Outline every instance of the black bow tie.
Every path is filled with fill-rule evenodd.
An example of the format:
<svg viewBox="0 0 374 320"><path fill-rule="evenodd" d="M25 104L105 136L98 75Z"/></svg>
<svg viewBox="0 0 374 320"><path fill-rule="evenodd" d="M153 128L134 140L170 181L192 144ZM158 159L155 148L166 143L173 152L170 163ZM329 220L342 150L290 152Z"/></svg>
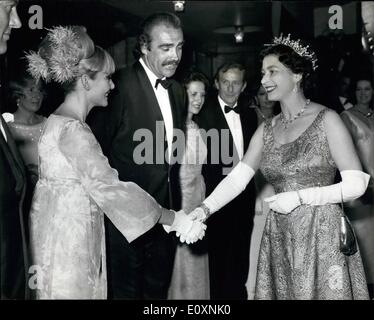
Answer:
<svg viewBox="0 0 374 320"><path fill-rule="evenodd" d="M225 113L230 113L228 112L233 111L237 113L238 115L240 112L240 110L238 106L237 106L234 108L230 107L226 105L225 105L224 109Z"/></svg>
<svg viewBox="0 0 374 320"><path fill-rule="evenodd" d="M157 79L155 85L156 90L158 86L158 84L160 84L166 89L168 89L171 85L171 81L166 79L162 80L163 79Z"/></svg>

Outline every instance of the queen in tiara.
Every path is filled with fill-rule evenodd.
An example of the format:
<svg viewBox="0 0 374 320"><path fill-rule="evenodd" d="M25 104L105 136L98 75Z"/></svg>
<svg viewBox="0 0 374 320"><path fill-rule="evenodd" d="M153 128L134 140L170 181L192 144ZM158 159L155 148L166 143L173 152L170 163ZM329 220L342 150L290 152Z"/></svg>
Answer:
<svg viewBox="0 0 374 320"><path fill-rule="evenodd" d="M30 214L30 245L32 262L35 272L31 285L37 299L103 299L107 297L107 282L104 219L104 213L126 238L130 242L138 237L158 223L170 225L172 230L185 234L193 225L195 234L190 232L187 238L192 242L203 236L205 228L204 224L193 222L182 212L175 213L161 207L153 198L134 183L120 181L116 170L112 169L90 129L85 123L86 116L94 106L106 106L109 92L115 87L110 77L115 68L113 60L107 52L94 44L83 27L73 26L71 27L57 27L50 30L41 44L37 53L31 53L27 56L29 63L29 71L37 78L58 83L65 89L65 100L47 120L38 145L39 157L39 179L36 186Z"/></svg>
<svg viewBox="0 0 374 320"><path fill-rule="evenodd" d="M363 171L350 136L340 117L333 111L324 106L311 101L303 94L310 76L317 67L317 60L313 51L299 40L295 41L289 36L277 38L262 51L262 85L267 92L269 101L280 101L281 113L263 122L253 136L244 158L190 216L200 221L204 221L239 194L253 177L256 170L260 169L267 181L274 187L275 195L265 199L270 208L266 221L259 252L254 299L309 300L368 299L368 292L361 257L359 251L348 256L340 251L340 221L341 213L340 202L359 198L366 190L370 176ZM340 172L341 182L333 184L337 168Z"/></svg>

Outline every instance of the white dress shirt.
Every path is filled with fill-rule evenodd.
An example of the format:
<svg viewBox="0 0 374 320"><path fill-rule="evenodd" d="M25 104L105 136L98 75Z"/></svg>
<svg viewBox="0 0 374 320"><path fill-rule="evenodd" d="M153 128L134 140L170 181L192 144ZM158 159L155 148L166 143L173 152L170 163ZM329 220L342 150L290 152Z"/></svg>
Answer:
<svg viewBox="0 0 374 320"><path fill-rule="evenodd" d="M168 147L168 156L170 160L172 150L173 134L173 120L168 90L166 89L160 84L155 89L156 80L158 79L156 75L150 70L144 62L141 57L139 60L145 71L151 83L153 89L155 93L162 115L164 122ZM164 77L162 80L166 78Z"/></svg>
<svg viewBox="0 0 374 320"><path fill-rule="evenodd" d="M227 113L225 113L225 102L218 95L218 100L222 111L228 124L231 133L233 138L234 143L238 153L238 154L240 161L243 157L244 152L243 137L242 127L240 118L240 114L236 113L235 111L231 111ZM232 108L236 107L237 103L232 107Z"/></svg>

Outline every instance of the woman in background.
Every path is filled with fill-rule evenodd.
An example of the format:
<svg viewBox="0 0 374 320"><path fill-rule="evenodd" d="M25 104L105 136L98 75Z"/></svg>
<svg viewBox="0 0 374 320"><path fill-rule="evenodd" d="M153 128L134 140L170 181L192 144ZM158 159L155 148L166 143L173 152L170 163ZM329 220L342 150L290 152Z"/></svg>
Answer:
<svg viewBox="0 0 374 320"><path fill-rule="evenodd" d="M9 85L11 96L10 95L11 104L15 105L16 109L14 113L4 113L3 117L7 123L13 137L24 162L26 170L27 187L23 204L23 212L25 221L28 221L34 189L38 179L38 143L46 118L37 114L42 104L45 94L41 81L37 81L29 74L24 71L18 79L11 81ZM29 241L28 227L25 230L26 236L26 240Z"/></svg>
<svg viewBox="0 0 374 320"><path fill-rule="evenodd" d="M255 94L253 103L250 107L254 108L256 112L258 120L258 122L257 120L258 126L264 121L272 117L280 112L279 104L275 101L271 101L268 99L268 95L265 89L262 85L259 85L257 89Z"/></svg>
<svg viewBox="0 0 374 320"><path fill-rule="evenodd" d="M364 265L370 296L374 299L374 123L373 100L373 82L368 78L362 77L357 80L355 86L355 98L356 102L352 108L343 112L341 116L352 136L360 160L365 171L369 173L371 177L368 188L364 195L360 198L347 203L345 208L355 230Z"/></svg>
<svg viewBox="0 0 374 320"><path fill-rule="evenodd" d="M186 122L186 147L180 171L180 179L182 199L182 209L186 212L190 212L204 200L205 196L205 185L203 177L201 173L202 167L207 155L206 146L199 132L199 127L193 120L193 116L199 113L204 104L205 98L209 85L207 78L201 73L197 72L192 72L184 79L183 83L187 92L188 100L188 114ZM208 255L204 245L205 241L192 245L182 244L178 243L174 262L174 266L171 283L169 288L168 299L209 299L209 274Z"/></svg>
<svg viewBox="0 0 374 320"><path fill-rule="evenodd" d="M31 75L25 72L17 79L11 82L9 86L11 93L12 102L16 105L16 111L13 113L4 113L3 116L7 123L15 140L23 159L27 169L29 184L33 190L38 179L38 153L37 146L46 118L38 114L37 114L42 104L45 94L40 81L36 81Z"/></svg>

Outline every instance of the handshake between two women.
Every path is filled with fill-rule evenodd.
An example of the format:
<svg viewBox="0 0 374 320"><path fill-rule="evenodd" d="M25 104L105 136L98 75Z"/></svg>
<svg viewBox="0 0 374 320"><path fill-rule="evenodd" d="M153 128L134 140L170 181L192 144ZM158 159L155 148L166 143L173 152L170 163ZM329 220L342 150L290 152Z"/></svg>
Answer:
<svg viewBox="0 0 374 320"><path fill-rule="evenodd" d="M205 219L203 215L199 214L200 212L198 208L187 214L182 210L173 213L175 214L174 220L171 226L163 225L164 229L168 233L175 231L177 236L180 240L180 242L190 244L197 242L199 240L203 239L207 227L205 223Z"/></svg>

